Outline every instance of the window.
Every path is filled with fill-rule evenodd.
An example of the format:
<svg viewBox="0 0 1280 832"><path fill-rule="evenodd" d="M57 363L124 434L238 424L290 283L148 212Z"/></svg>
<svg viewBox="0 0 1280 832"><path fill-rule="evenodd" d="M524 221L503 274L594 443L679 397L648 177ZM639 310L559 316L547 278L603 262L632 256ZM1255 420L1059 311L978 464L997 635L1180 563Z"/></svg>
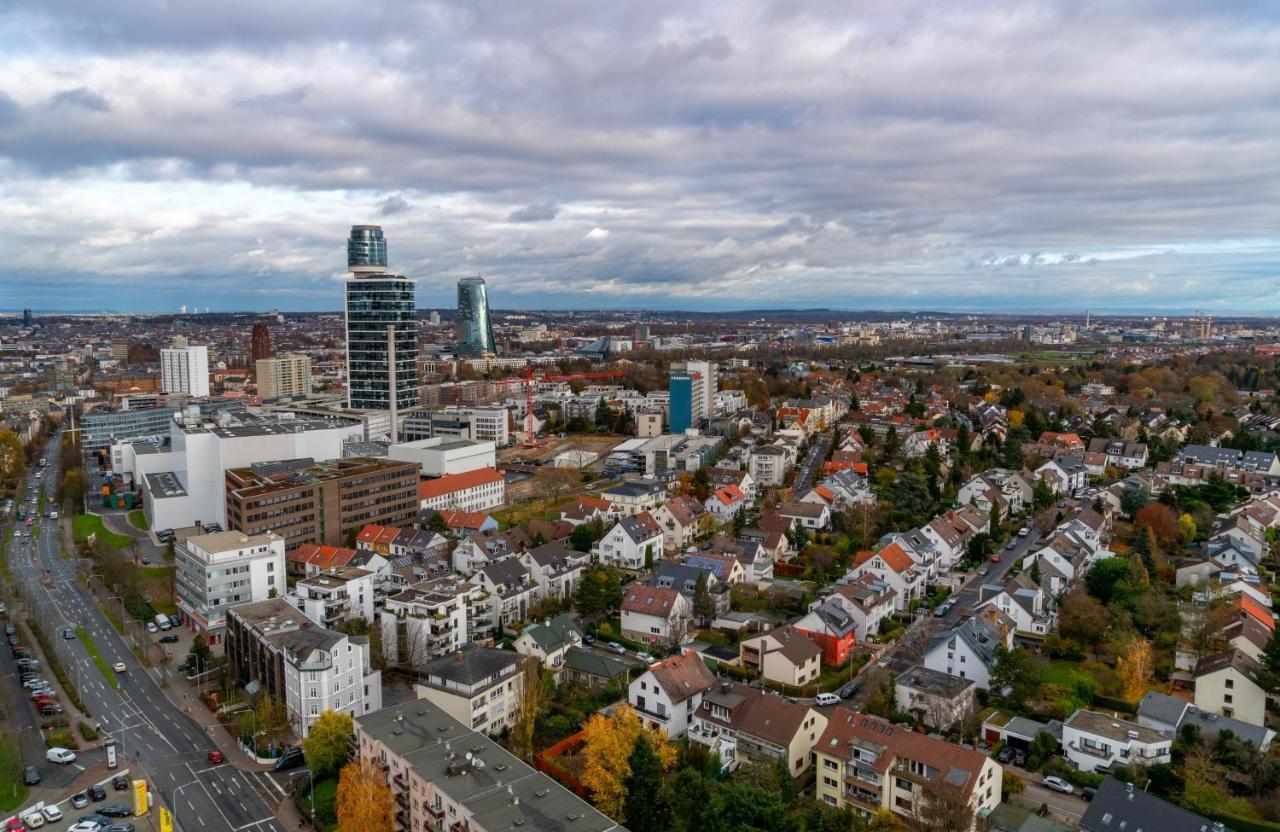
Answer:
<svg viewBox="0 0 1280 832"><path fill-rule="evenodd" d="M1225 687L1228 689L1233 689L1234 685L1234 680L1228 677L1225 681Z"/></svg>
<svg viewBox="0 0 1280 832"><path fill-rule="evenodd" d="M838 782L833 778L828 777L824 777L824 785L831 788L838 788Z"/></svg>
<svg viewBox="0 0 1280 832"><path fill-rule="evenodd" d="M824 758L824 767L829 770L839 770L839 764L832 760Z"/></svg>

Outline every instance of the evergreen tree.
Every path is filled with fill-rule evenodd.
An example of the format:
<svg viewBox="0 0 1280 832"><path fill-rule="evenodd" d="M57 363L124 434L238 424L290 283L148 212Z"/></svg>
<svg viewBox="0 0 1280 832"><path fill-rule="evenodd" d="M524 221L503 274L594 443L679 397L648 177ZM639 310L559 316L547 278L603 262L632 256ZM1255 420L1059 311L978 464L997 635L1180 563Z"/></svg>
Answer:
<svg viewBox="0 0 1280 832"><path fill-rule="evenodd" d="M670 818L672 832L701 832L704 817L711 794L709 783L704 775L692 767L684 767L667 783L666 794L666 802Z"/></svg>
<svg viewBox="0 0 1280 832"><path fill-rule="evenodd" d="M715 618L716 614L714 600L709 592L706 572L701 572L695 585L692 605L695 618L707 620Z"/></svg>
<svg viewBox="0 0 1280 832"><path fill-rule="evenodd" d="M636 739L628 763L630 772L625 781L626 796L624 804L624 814L627 827L634 832L662 832L668 828L666 807L662 797L662 766L647 735L642 732Z"/></svg>
<svg viewBox="0 0 1280 832"><path fill-rule="evenodd" d="M1280 630L1272 632L1260 656L1261 669L1258 675L1260 683L1269 694L1280 696Z"/></svg>

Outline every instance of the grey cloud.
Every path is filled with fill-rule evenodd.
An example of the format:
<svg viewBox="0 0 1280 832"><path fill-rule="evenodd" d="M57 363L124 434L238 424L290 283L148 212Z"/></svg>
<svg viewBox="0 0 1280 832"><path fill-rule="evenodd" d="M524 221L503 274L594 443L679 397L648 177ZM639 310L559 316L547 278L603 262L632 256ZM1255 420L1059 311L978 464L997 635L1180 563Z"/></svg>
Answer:
<svg viewBox="0 0 1280 832"><path fill-rule="evenodd" d="M0 128L16 123L21 118L21 107L9 94L0 88Z"/></svg>
<svg viewBox="0 0 1280 832"><path fill-rule="evenodd" d="M388 217L407 212L412 210L412 204L400 194L394 194L386 197L378 202L377 207L378 216L383 217Z"/></svg>
<svg viewBox="0 0 1280 832"><path fill-rule="evenodd" d="M51 97L49 104L53 108L64 107L79 108L104 113L112 111L108 100L93 90L86 87L78 87L72 89L62 90Z"/></svg>
<svg viewBox="0 0 1280 832"><path fill-rule="evenodd" d="M560 214L560 207L553 203L539 203L529 205L511 212L507 218L508 222L515 223L521 223L540 222L553 220Z"/></svg>

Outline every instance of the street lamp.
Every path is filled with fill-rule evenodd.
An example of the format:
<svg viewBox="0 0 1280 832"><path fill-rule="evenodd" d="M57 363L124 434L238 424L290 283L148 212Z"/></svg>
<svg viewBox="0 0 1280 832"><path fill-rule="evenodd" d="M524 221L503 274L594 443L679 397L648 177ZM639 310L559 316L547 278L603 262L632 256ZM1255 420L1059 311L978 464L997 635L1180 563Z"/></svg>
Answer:
<svg viewBox="0 0 1280 832"><path fill-rule="evenodd" d="M316 820L314 802L314 775L310 768L306 768L305 772L308 776L309 782L308 793L309 791L310 814L310 821L313 828L316 828Z"/></svg>

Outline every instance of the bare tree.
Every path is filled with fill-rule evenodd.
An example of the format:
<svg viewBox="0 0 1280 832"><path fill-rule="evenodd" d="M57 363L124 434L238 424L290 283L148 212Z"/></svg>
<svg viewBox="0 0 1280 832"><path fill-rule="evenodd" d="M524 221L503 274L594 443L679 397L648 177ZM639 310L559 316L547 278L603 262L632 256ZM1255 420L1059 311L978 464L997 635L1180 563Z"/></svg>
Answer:
<svg viewBox="0 0 1280 832"><path fill-rule="evenodd" d="M969 797L963 788L946 781L940 772L937 776L925 778L918 784L914 794L913 811L911 816L912 824L918 832L968 832L972 826L975 814Z"/></svg>
<svg viewBox="0 0 1280 832"><path fill-rule="evenodd" d="M522 688L516 715L511 734L511 751L526 762L532 762L534 751L534 741L537 721L545 708L546 698L543 680L543 669L540 662L534 657L526 657L521 660L522 665L520 674Z"/></svg>

